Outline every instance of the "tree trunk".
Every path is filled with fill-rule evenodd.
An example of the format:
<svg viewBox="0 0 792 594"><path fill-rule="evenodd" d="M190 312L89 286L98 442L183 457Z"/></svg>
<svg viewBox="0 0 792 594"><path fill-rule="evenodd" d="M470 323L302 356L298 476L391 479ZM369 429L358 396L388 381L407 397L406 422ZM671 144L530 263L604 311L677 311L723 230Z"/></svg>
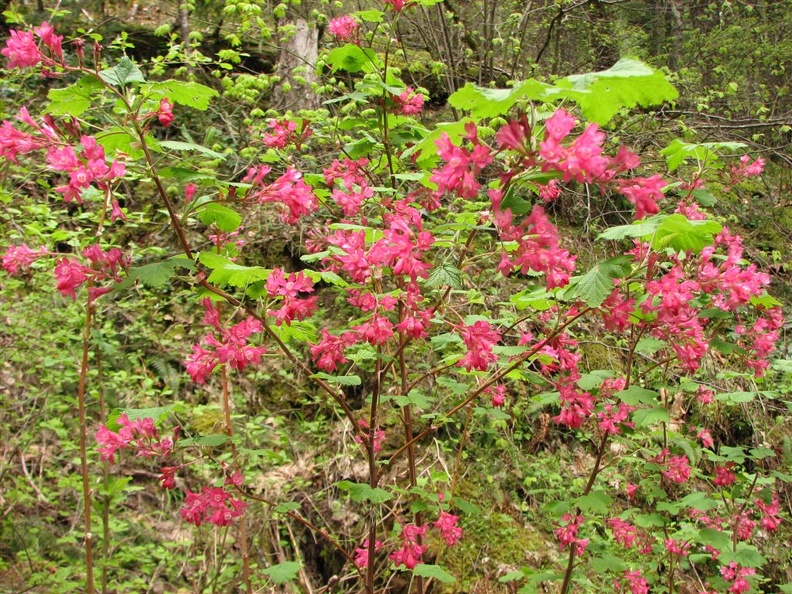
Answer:
<svg viewBox="0 0 792 594"><path fill-rule="evenodd" d="M318 31L315 25L300 16L286 22L294 26L294 33L289 38L282 41L282 47L276 71L280 79L273 98L273 107L282 110L316 109L320 106L319 97L313 92L313 84L319 81L315 71L318 57Z"/></svg>

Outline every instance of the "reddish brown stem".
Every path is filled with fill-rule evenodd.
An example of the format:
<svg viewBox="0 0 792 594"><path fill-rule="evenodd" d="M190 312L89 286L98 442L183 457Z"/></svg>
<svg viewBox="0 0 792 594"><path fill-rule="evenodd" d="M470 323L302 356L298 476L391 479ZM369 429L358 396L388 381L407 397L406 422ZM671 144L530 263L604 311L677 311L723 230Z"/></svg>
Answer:
<svg viewBox="0 0 792 594"><path fill-rule="evenodd" d="M91 297L89 295L86 310L83 335L83 344L78 387L79 442L81 471L83 491L83 508L85 532L84 538L86 574L86 594L94 594L95 590L93 570L93 546L91 492L87 452L87 424L86 401L86 386L93 308ZM92 284L89 280L88 286L89 292Z"/></svg>

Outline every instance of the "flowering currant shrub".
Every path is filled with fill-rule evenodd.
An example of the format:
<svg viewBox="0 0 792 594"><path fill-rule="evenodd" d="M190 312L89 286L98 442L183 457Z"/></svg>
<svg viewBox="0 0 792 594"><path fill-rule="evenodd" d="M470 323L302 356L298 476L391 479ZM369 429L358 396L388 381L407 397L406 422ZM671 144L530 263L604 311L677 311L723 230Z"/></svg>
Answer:
<svg viewBox="0 0 792 594"><path fill-rule="evenodd" d="M783 324L780 304L766 293L770 278L747 260L743 240L706 211L709 180L731 187L762 172L763 162L746 156L727 168L713 148L707 160L680 140L664 150L670 173L644 172L639 154L610 144L604 128L620 110L674 100L676 92L661 74L634 60L623 60L608 71L564 79L552 85L529 79L502 91L466 86L449 99L465 118L427 128L421 120L426 98L388 67L389 35L383 53L364 46L372 22L393 25L402 12L430 2L390 1L379 10L344 16L329 22L334 45L325 54L329 111L298 118L284 113L251 130L250 162L236 179L198 174L195 161L185 160L181 171L162 162L179 162L186 150L216 160L216 152L194 143L160 140L188 110L205 110L218 92L194 81L152 81L127 57L110 66L97 43L89 60L79 39L66 49L49 24L12 32L3 52L9 69L34 69L55 80L44 115L32 116L24 106L0 127L0 153L10 164L37 168L53 182L52 196L86 214L75 220L93 237L64 257L42 237L6 245L2 265L9 275L52 268L58 292L86 303L88 335L97 300L131 292L134 285L160 287L169 282L191 282L204 313L180 359L196 390L219 384L224 419L220 433L190 434L171 405L105 418L94 434L99 459L114 464L125 450L159 462L161 486L181 500L180 517L190 524L232 528L242 557L244 587L299 579L299 562L264 567L250 557L246 520L256 506L270 506L305 525L326 545L353 591L387 592L397 572L412 572L413 592L456 580L441 563L465 537L466 510L476 509L455 492L465 439L445 477L422 466L421 448L473 415L505 415L527 397L550 412L555 430L591 444L585 479L545 509L554 522L551 570L541 575L558 591L665 592L692 574L711 592L757 592L766 560L762 553L784 519L778 488L785 476L771 472L772 449L721 445L714 427L687 425L678 410L698 411L698 420L739 393L721 389L709 366L742 370L745 384L766 372ZM343 504L362 512L355 532L332 524L316 526L289 502L269 500L256 485L255 469L246 466L245 425L232 417L231 386L240 373L276 360L315 388L345 428L345 452L366 470L335 485ZM619 209L622 223L602 230L594 253L582 253L553 220L568 194L579 188ZM265 216L301 237L300 270L263 266L245 243L245 224ZM150 262L130 244L113 245L111 229L134 217L139 225L160 225L161 210L181 255ZM584 337L591 332L614 354L612 370L586 368ZM129 175L150 187L153 202L125 211L120 207ZM508 574L528 593L541 586L528 569ZM355 89L334 88L339 74L350 75ZM158 432L174 424L174 437L161 439ZM95 470L84 451L83 476ZM165 188L183 183L177 197ZM340 151L327 155L328 138ZM202 466L201 482L189 470Z"/></svg>

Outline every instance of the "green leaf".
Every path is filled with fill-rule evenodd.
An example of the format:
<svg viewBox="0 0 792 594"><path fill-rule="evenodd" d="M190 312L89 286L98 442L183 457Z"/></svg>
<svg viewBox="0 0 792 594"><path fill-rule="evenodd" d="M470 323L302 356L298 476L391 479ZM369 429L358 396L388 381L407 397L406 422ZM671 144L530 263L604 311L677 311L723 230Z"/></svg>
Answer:
<svg viewBox="0 0 792 594"><path fill-rule="evenodd" d="M578 103L585 118L590 121L604 126L623 108L632 108L636 106L647 107L674 100L678 97L678 92L667 80L664 74L635 59L621 59L608 70L597 72L570 76L558 82L557 86L563 89L562 95Z"/></svg>
<svg viewBox="0 0 792 594"><path fill-rule="evenodd" d="M104 148L107 155L112 156L119 152L124 153L133 159L142 158L144 155L139 139L128 131L120 127L111 127L96 134L95 137L98 143Z"/></svg>
<svg viewBox="0 0 792 594"><path fill-rule="evenodd" d="M615 397L618 398L630 406L647 405L656 405L659 394L655 391L643 388L639 386L633 385L626 389L615 393Z"/></svg>
<svg viewBox="0 0 792 594"><path fill-rule="evenodd" d="M130 268L124 280L116 286L116 290L120 290L125 289L133 285L138 280L144 284L153 287L160 287L166 284L172 276L176 274L175 269L180 268L195 270L194 262L185 257L175 257L166 260L145 265L138 267Z"/></svg>
<svg viewBox="0 0 792 594"><path fill-rule="evenodd" d="M552 87L533 79L529 79L515 85L512 89L494 89L476 86L472 83L467 83L463 88L458 90L449 97L448 102L453 108L469 111L475 119L488 118L506 114L517 102L526 99L544 99Z"/></svg>
<svg viewBox="0 0 792 594"><path fill-rule="evenodd" d="M712 546L714 548L720 551L725 551L731 548L732 543L729 534L723 531L710 528L704 528L699 530L697 537L697 541L703 544Z"/></svg>
<svg viewBox="0 0 792 594"><path fill-rule="evenodd" d="M632 419L637 427L647 427L661 422L666 423L670 422L670 415L668 410L664 408L655 408L651 409L640 409L633 412Z"/></svg>
<svg viewBox="0 0 792 594"><path fill-rule="evenodd" d="M361 20L366 22L379 23L383 21L384 13L379 10L361 10L363 11L358 11L352 14Z"/></svg>
<svg viewBox="0 0 792 594"><path fill-rule="evenodd" d="M635 516L634 521L635 525L642 528L651 528L662 527L666 525L666 519L662 515L655 513L643 514Z"/></svg>
<svg viewBox="0 0 792 594"><path fill-rule="evenodd" d="M707 494L697 491L687 495L680 500L680 503L684 506L695 509L704 511L718 507L718 502L712 499Z"/></svg>
<svg viewBox="0 0 792 594"><path fill-rule="evenodd" d="M471 118L462 118L461 121L448 123L438 123L436 129L426 132L422 140L403 153L404 158L417 154L417 163L423 167L428 167L439 159L437 155L437 147L436 142L443 134L447 134L452 143L457 143L464 136L466 124L473 121Z"/></svg>
<svg viewBox="0 0 792 594"><path fill-rule="evenodd" d="M283 584L294 580L298 575L301 568L301 563L290 561L288 562L284 562L262 570L263 574L269 577L274 584Z"/></svg>
<svg viewBox="0 0 792 594"><path fill-rule="evenodd" d="M376 504L383 503L393 498L392 494L381 488L373 488L369 485L364 483L355 483L344 480L337 484L338 488L348 492L352 500L360 502L369 501Z"/></svg>
<svg viewBox="0 0 792 594"><path fill-rule="evenodd" d="M309 377L322 379L328 383L336 385L353 386L357 386L361 385L361 377L354 375L338 376L332 375L322 372L317 372Z"/></svg>
<svg viewBox="0 0 792 594"><path fill-rule="evenodd" d="M77 117L89 109L94 101L105 88L101 81L94 75L85 75L75 83L67 87L59 89L51 89L48 93L49 104L46 108L46 112L53 115L68 115Z"/></svg>
<svg viewBox="0 0 792 594"><path fill-rule="evenodd" d="M711 165L719 160L717 150L728 150L733 151L745 148L746 144L737 142L686 143L676 138L666 147L659 152L666 158L667 165L670 171L674 171L688 159L696 159L698 163Z"/></svg>
<svg viewBox="0 0 792 594"><path fill-rule="evenodd" d="M112 431L117 432L121 427L116 421L122 414L126 414L128 418L132 421L144 418L152 418L155 423L158 423L161 418L173 411L177 411L181 407L177 402L166 406L137 409L114 409L108 416L106 427Z"/></svg>
<svg viewBox="0 0 792 594"><path fill-rule="evenodd" d="M652 248L657 249L669 247L677 251L687 251L698 252L705 247L712 244L715 236L723 229L719 222L708 220L689 220L682 214L673 214L664 218L656 230L652 242Z"/></svg>
<svg viewBox="0 0 792 594"><path fill-rule="evenodd" d="M226 155L212 150L196 143L170 140L166 140L158 142L158 146L162 148L178 151L195 151L216 159L225 160Z"/></svg>
<svg viewBox="0 0 792 594"><path fill-rule="evenodd" d="M117 65L112 68L99 72L99 76L107 83L114 86L122 87L131 82L146 82L141 70L132 61L129 57L125 56L120 59Z"/></svg>
<svg viewBox="0 0 792 594"><path fill-rule="evenodd" d="M183 447L191 446L208 447L215 447L223 444L227 442L231 439L228 435L220 434L212 434L210 435L201 436L194 438L187 438L178 441L179 445Z"/></svg>
<svg viewBox="0 0 792 594"><path fill-rule="evenodd" d="M288 502L277 505L273 508L275 512L284 514L301 509L301 504L294 502Z"/></svg>
<svg viewBox="0 0 792 594"><path fill-rule="evenodd" d="M380 67L380 60L374 51L368 48L363 48L356 44L349 43L343 46L335 48L329 52L325 60L334 72L338 70L342 70L353 73Z"/></svg>
<svg viewBox="0 0 792 594"><path fill-rule="evenodd" d="M583 390L591 390L600 386L604 380L613 377L614 372L610 370L594 370L586 374L585 374L577 381L577 385Z"/></svg>
<svg viewBox="0 0 792 594"><path fill-rule="evenodd" d="M234 287L245 287L257 281L261 281L266 280L272 270L259 267L249 267L236 264L227 258L223 256L209 252L202 252L199 256L199 261L213 271L208 277L208 281L220 285L226 285Z"/></svg>
<svg viewBox="0 0 792 594"><path fill-rule="evenodd" d="M645 237L652 234L658 227L662 219L658 217L652 217L650 218L635 222L629 225L623 225L609 228L598 236L597 239L616 240L620 240L628 238Z"/></svg>
<svg viewBox="0 0 792 594"><path fill-rule="evenodd" d="M427 287L442 287L449 286L456 289L462 289L461 271L452 265L448 264L442 264L432 270L426 282Z"/></svg>
<svg viewBox="0 0 792 594"><path fill-rule="evenodd" d="M598 307L603 303L614 288L614 279L626 276L631 270L631 257L623 255L598 263L584 275L578 278L570 293L570 297L578 297L591 307Z"/></svg>
<svg viewBox="0 0 792 594"><path fill-rule="evenodd" d="M582 511L597 514L607 514L613 502L613 499L603 491L599 490L597 491L593 491L587 495L584 495L577 498L576 503L577 505Z"/></svg>
<svg viewBox="0 0 792 594"><path fill-rule="evenodd" d="M216 202L210 202L203 205L198 217L204 224L208 225L215 224L220 231L232 232L239 228L243 218L234 210Z"/></svg>
<svg viewBox="0 0 792 594"><path fill-rule="evenodd" d="M203 111L208 109L211 99L220 95L217 91L200 83L171 80L151 84L149 88L152 93L160 97L166 97L174 103L183 105Z"/></svg>
<svg viewBox="0 0 792 594"><path fill-rule="evenodd" d="M512 185L508 190L501 203L501 210L510 210L514 216L519 216L531 212L533 205L527 200L517 195Z"/></svg>
<svg viewBox="0 0 792 594"><path fill-rule="evenodd" d="M437 565L423 564L419 564L413 569L413 574L417 576L431 578L435 579L440 582L446 584L455 582L456 578L446 571Z"/></svg>
<svg viewBox="0 0 792 594"><path fill-rule="evenodd" d="M766 563L765 557L761 555L756 547L741 541L737 546L737 551L732 551L728 550L722 551L719 560L724 566L734 562L743 567L760 567Z"/></svg>
<svg viewBox="0 0 792 594"><path fill-rule="evenodd" d="M590 561L591 566L596 572L601 573L614 572L621 573L629 567L623 559L610 554L603 554L602 556L594 558Z"/></svg>

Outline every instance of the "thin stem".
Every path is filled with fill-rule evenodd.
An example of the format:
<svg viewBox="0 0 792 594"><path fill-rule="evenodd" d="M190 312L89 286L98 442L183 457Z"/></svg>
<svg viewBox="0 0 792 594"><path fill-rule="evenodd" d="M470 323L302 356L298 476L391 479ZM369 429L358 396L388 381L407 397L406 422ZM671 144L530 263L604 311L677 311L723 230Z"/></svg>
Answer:
<svg viewBox="0 0 792 594"><path fill-rule="evenodd" d="M227 365L222 365L221 370L221 375L222 395L226 434L231 438L231 448L234 470L241 473L238 457L238 451L233 441L234 431L231 415L230 396ZM250 560L247 540L246 519L246 514L243 512L239 522L239 545L242 558L243 578L247 594L253 594L252 583L250 577Z"/></svg>
<svg viewBox="0 0 792 594"><path fill-rule="evenodd" d="M91 493L87 451L86 380L87 376L93 308L91 297L89 295L87 304L84 324L82 356L80 368L78 391L79 437L80 460L83 490L83 508L85 532L84 538L85 550L86 580L86 594L95 594L93 569L93 547L92 522ZM89 280L88 289L92 288L92 284Z"/></svg>

